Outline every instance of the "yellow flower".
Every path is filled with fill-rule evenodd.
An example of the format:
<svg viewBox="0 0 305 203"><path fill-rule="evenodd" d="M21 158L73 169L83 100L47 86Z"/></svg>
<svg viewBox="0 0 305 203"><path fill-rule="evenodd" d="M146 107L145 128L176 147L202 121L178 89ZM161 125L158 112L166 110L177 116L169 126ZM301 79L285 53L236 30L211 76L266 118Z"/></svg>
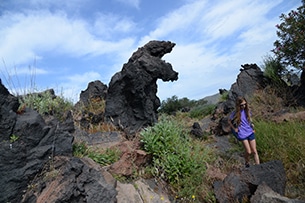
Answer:
<svg viewBox="0 0 305 203"><path fill-rule="evenodd" d="M164 200L164 198L165 197L161 196L161 200Z"/></svg>
<svg viewBox="0 0 305 203"><path fill-rule="evenodd" d="M192 199L195 199L195 195L192 195Z"/></svg>

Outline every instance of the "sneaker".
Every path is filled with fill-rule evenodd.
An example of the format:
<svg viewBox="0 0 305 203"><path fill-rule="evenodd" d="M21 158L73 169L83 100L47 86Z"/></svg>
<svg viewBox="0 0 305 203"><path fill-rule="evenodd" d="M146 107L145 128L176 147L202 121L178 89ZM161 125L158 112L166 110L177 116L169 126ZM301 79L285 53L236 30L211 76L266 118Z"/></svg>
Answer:
<svg viewBox="0 0 305 203"><path fill-rule="evenodd" d="M247 162L245 165L246 168L249 168L250 166L249 162L248 164Z"/></svg>

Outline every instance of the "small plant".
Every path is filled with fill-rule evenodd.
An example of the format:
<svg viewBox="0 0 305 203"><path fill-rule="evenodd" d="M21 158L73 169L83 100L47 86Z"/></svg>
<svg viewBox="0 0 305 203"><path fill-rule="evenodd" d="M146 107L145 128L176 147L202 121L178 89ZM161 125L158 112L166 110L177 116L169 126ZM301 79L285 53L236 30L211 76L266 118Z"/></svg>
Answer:
<svg viewBox="0 0 305 203"><path fill-rule="evenodd" d="M229 97L229 91L222 91L221 95L219 99L220 102L226 101Z"/></svg>
<svg viewBox="0 0 305 203"><path fill-rule="evenodd" d="M77 157L81 158L87 155L88 153L88 148L86 144L84 143L86 142L78 142L74 144L73 145L73 154L76 158Z"/></svg>
<svg viewBox="0 0 305 203"><path fill-rule="evenodd" d="M10 143L13 143L19 139L19 136L18 136L14 134L13 133L10 137Z"/></svg>
<svg viewBox="0 0 305 203"><path fill-rule="evenodd" d="M105 166L113 163L119 160L120 156L120 152L119 150L107 148L106 150L102 150L102 151L93 149L88 147L84 142L79 142L81 143L75 143L73 146L73 154L74 156L82 158L83 157L88 157L95 161L95 162L101 164L99 165Z"/></svg>
<svg viewBox="0 0 305 203"><path fill-rule="evenodd" d="M89 151L88 156L90 158L96 162L103 166L109 165L119 160L119 158L120 152L117 150L107 148L103 153L101 153L93 151Z"/></svg>

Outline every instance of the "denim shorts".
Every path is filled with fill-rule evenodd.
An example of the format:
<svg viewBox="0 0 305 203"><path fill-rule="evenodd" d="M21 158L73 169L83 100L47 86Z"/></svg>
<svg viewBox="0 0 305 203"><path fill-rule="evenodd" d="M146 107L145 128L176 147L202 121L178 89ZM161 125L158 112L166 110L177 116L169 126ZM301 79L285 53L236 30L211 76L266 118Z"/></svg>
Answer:
<svg viewBox="0 0 305 203"><path fill-rule="evenodd" d="M245 138L240 138L236 132L232 129L232 132L233 134L239 141L248 140L250 141L255 139L255 133L253 133L247 137Z"/></svg>

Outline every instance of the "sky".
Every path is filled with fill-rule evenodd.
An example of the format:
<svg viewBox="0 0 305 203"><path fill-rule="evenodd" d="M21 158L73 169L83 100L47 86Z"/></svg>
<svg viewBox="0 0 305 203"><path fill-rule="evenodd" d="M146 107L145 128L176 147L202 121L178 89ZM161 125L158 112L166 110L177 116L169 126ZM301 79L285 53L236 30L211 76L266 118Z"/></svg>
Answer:
<svg viewBox="0 0 305 203"><path fill-rule="evenodd" d="M157 95L161 101L174 96L196 100L218 93L220 89L229 89L236 80L241 65L255 63L262 68L264 57L272 55L273 43L277 38L275 25L281 23L279 16L301 6L301 0L226 0L107 0L0 0L0 77L3 83L12 94L21 94L37 91L41 91L51 88L55 90L56 95L62 96L74 102L78 102L81 91L85 90L91 81L99 80L107 86L115 73L121 71L123 65L139 47L143 46L151 40L161 40L170 41L176 44L171 53L165 55L163 59L172 64L174 70L179 73L179 80L172 82L165 82L158 80L158 91Z"/></svg>

